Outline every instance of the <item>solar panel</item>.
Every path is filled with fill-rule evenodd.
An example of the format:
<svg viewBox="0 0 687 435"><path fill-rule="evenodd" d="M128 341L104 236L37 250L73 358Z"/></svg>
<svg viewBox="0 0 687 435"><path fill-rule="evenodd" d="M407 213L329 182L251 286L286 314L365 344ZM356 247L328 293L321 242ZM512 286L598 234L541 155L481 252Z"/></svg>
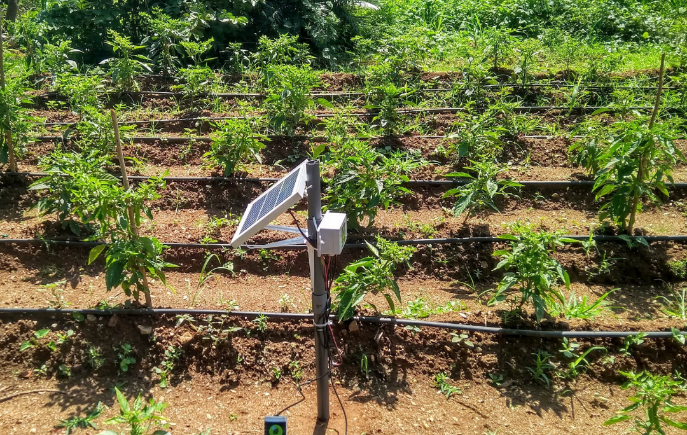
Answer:
<svg viewBox="0 0 687 435"><path fill-rule="evenodd" d="M305 162L304 162L271 187L252 202L248 206L244 213L231 242L232 247L238 247L248 239L266 226L273 220L290 207L296 204L304 197L305 191L306 177Z"/></svg>

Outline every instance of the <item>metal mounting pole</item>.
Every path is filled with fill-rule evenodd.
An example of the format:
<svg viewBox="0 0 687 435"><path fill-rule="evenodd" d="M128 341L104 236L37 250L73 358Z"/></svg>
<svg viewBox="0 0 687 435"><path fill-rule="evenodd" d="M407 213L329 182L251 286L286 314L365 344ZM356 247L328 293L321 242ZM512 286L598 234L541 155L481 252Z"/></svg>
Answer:
<svg viewBox="0 0 687 435"><path fill-rule="evenodd" d="M327 310L329 303L324 277L324 269L322 260L313 247L308 244L308 249L310 264L312 292L312 309L314 314L317 392L318 421L329 421L329 372L329 350L325 347L328 317ZM309 160L306 165L306 179L308 210L308 236L311 241L317 241L317 228L322 218L321 205L321 184L318 160Z"/></svg>

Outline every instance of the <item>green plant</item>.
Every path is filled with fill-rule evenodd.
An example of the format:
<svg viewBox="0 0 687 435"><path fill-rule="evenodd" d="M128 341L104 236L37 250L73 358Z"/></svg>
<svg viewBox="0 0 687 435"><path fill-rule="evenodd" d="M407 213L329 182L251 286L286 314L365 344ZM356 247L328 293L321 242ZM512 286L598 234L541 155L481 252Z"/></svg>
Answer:
<svg viewBox="0 0 687 435"><path fill-rule="evenodd" d="M149 45L149 49L151 54L150 58L160 66L162 72L166 74L171 75L179 64L178 56L184 55L181 45L178 42L188 40L190 33L190 23L185 20L177 19L173 18L166 14L158 7L153 7L152 14L140 13L146 21L151 32L151 34L143 39L142 44Z"/></svg>
<svg viewBox="0 0 687 435"><path fill-rule="evenodd" d="M600 209L600 219L610 218L621 229L632 237L637 213L641 211L643 199L648 199L659 205L661 200L653 191L657 191L668 197L667 183L673 183L672 172L673 166L679 161L685 161L684 154L674 146L671 129L665 124L653 124L653 118L648 128L642 119L624 123L619 133L599 158L601 170L596 173L594 188L597 200L610 196L606 203Z"/></svg>
<svg viewBox="0 0 687 435"><path fill-rule="evenodd" d="M104 90L104 86L102 78L96 75L74 75L70 73L64 73L57 76L56 87L58 92L67 97L70 107L73 112L81 114L86 106L100 109L102 105L101 94Z"/></svg>
<svg viewBox="0 0 687 435"><path fill-rule="evenodd" d="M448 399L451 395L456 394L463 394L461 389L450 384L448 376L445 373L441 372L434 375L434 381L433 385L440 390L441 393L445 395Z"/></svg>
<svg viewBox="0 0 687 435"><path fill-rule="evenodd" d="M163 260L161 255L165 246L155 238L134 236L130 238L122 238L114 237L112 243L107 247L106 264L106 286L107 290L121 286L124 293L138 300L140 293L150 294L150 289L147 278L151 277L157 279L164 285L171 288L166 282L166 278L163 269L177 266ZM96 260L99 255L107 246L99 245L92 249L89 255L89 264Z"/></svg>
<svg viewBox="0 0 687 435"><path fill-rule="evenodd" d="M562 315L567 319L581 319L585 320L592 319L599 316L608 309L608 302L604 300L613 292L618 289L613 289L596 299L595 303L589 303L586 294L580 298L576 296L574 291L572 291L568 300L562 303L555 301L549 305L550 315L557 316Z"/></svg>
<svg viewBox="0 0 687 435"><path fill-rule="evenodd" d="M636 431L645 434L665 434L660 424L664 423L669 426L682 430L687 430L687 424L675 421L666 415L687 411L687 406L676 405L672 403L672 397L685 389L682 381L673 380L671 376L654 375L646 371L636 374L632 372L620 372L629 380L620 387L624 389L634 388L634 395L629 398L631 405L617 412L616 416L604 422L604 426L610 425L632 419ZM633 412L640 409L644 412L644 418L633 416Z"/></svg>
<svg viewBox="0 0 687 435"><path fill-rule="evenodd" d="M511 242L510 250L497 250L492 254L502 258L494 270L503 269L507 271L490 301L492 303L505 300L510 289L517 286L521 292L520 307L529 301L533 304L537 321L541 321L549 305L556 299L562 303L566 302L561 294L555 287L560 280L569 288L570 284L569 276L560 263L551 256L557 248L567 243L575 242L575 240L562 237L560 233L551 233L542 230L538 231L529 223L516 222L508 227L514 234L502 235L497 237Z"/></svg>
<svg viewBox="0 0 687 435"><path fill-rule="evenodd" d="M131 345L127 343L125 343L118 347L120 348L114 348L117 356L117 361L120 372L128 372L130 366L136 363L136 360L134 356L134 351Z"/></svg>
<svg viewBox="0 0 687 435"><path fill-rule="evenodd" d="M20 352L22 352L28 349L33 348L39 345L39 341L47 336L51 332L49 328L45 328L36 331L33 333L29 340L23 342L19 348ZM54 348L54 343L53 346Z"/></svg>
<svg viewBox="0 0 687 435"><path fill-rule="evenodd" d="M531 354L535 356L535 367L526 367L530 372L535 380L545 384L548 389L550 386L550 380L546 372L555 369L555 367L547 361L552 358L552 355L545 351L540 350L535 353Z"/></svg>
<svg viewBox="0 0 687 435"><path fill-rule="evenodd" d="M77 49L72 49L72 40L63 40L57 45L49 43L44 44L37 52L37 70L48 72L50 77L51 85L54 86L57 77L61 74L77 71L77 65L75 61L70 59L70 55L82 52Z"/></svg>
<svg viewBox="0 0 687 435"><path fill-rule="evenodd" d="M279 301L280 308L282 312L288 312L290 306L295 306L293 302L293 299L287 294L285 293L280 296L278 303Z"/></svg>
<svg viewBox="0 0 687 435"><path fill-rule="evenodd" d="M302 378L303 373L298 360L294 360L289 363L288 369L294 382L298 384Z"/></svg>
<svg viewBox="0 0 687 435"><path fill-rule="evenodd" d="M362 354L360 361L360 368L361 374L363 374L367 379L371 371L369 365L369 360L367 354L363 353Z"/></svg>
<svg viewBox="0 0 687 435"><path fill-rule="evenodd" d="M159 367L154 367L153 370L160 378L159 384L160 388L166 388L168 385L168 379L170 374L173 370L176 364L183 354L182 350L173 346L169 346L165 351L164 358Z"/></svg>
<svg viewBox="0 0 687 435"><path fill-rule="evenodd" d="M394 271L398 265L405 263L409 265L409 260L416 249L412 247L402 247L393 242L388 241L378 236L376 247L366 242L369 250L374 254L349 264L335 281L334 292L336 292L335 303L338 319L342 321L351 318L359 305L369 292L382 292L392 311L395 311L395 305L391 296L387 291L391 289L396 298L401 303L400 290L394 276Z"/></svg>
<svg viewBox="0 0 687 435"><path fill-rule="evenodd" d="M19 63L12 64L4 63L6 76L4 89L0 89L0 112L2 116L0 120L0 164L14 163L16 166L16 159L21 158L26 150L26 145L33 141L36 127L34 123L40 120L31 115L29 108L34 102L28 95L30 90L28 80L28 71ZM9 144L7 140L10 134L14 150L14 154L10 156Z"/></svg>
<svg viewBox="0 0 687 435"><path fill-rule="evenodd" d="M59 281L39 286L41 288L37 291L43 292L50 291L53 299L47 301L49 306L52 308L62 308L70 306L71 304L65 300L63 293L66 280Z"/></svg>
<svg viewBox="0 0 687 435"><path fill-rule="evenodd" d="M152 428L162 425L161 421L164 419L160 414L168 405L162 402L156 402L151 398L147 404L143 400L140 393L131 406L130 406L125 396L115 386L115 391L118 403L120 407L120 415L111 418L105 421L106 424L127 424L129 427L129 435L147 435ZM159 429L152 433L152 435L171 435L167 430ZM113 431L104 431L98 435L120 435Z"/></svg>
<svg viewBox="0 0 687 435"><path fill-rule="evenodd" d="M494 373L489 373L488 376L495 386L499 387L504 382L504 378L503 375Z"/></svg>
<svg viewBox="0 0 687 435"><path fill-rule="evenodd" d="M574 359L569 364L569 368L561 375L570 379L574 379L579 376L581 369L584 369L589 366L589 361L585 358L592 352L596 350L608 351L605 347L597 346L590 347L581 354L578 353L579 343L571 342L565 337L563 340L563 348L559 352L563 353L568 358Z"/></svg>
<svg viewBox="0 0 687 435"><path fill-rule="evenodd" d="M494 202L497 197L501 196L506 197L511 194L506 189L522 187L522 185L511 180L496 180L496 176L501 173L507 171L507 167L499 165L489 160L485 159L480 161L470 161L473 166L466 166L465 169L475 172L474 176L465 172L455 172L446 175L450 177L459 177L471 179L470 181L461 187L451 189L444 193L443 197L456 197L458 198L453 207L453 212L454 216L458 216L467 210L465 221L466 223L473 212L488 207L498 212L499 211Z"/></svg>
<svg viewBox="0 0 687 435"><path fill-rule="evenodd" d="M280 380L282 373L281 369L277 367L273 367L272 369L272 373L275 380L277 382Z"/></svg>
<svg viewBox="0 0 687 435"><path fill-rule="evenodd" d="M267 322L267 318L264 314L260 314L259 316L254 319L252 321L256 326L259 332L265 333L268 327Z"/></svg>
<svg viewBox="0 0 687 435"><path fill-rule="evenodd" d="M473 348L474 346L473 342L469 340L469 335L464 333L460 334L456 333L450 333L451 337L452 335L451 341L452 343L463 344L468 347Z"/></svg>
<svg viewBox="0 0 687 435"><path fill-rule="evenodd" d="M260 152L265 146L262 142L268 140L266 136L254 133L254 125L250 120L236 119L230 119L213 123L215 130L212 135L212 142L211 149L202 156L212 163L224 167L223 176L232 175L237 169L244 168L247 162L252 160L262 163Z"/></svg>
<svg viewBox="0 0 687 435"><path fill-rule="evenodd" d="M403 106L411 106L415 105L410 101L406 99L415 92L406 86L398 87L390 83L375 86L367 91L368 104L364 108L376 110L377 112L372 120L372 126L377 127L382 129L385 135L391 135L401 132L402 116L397 110Z"/></svg>
<svg viewBox="0 0 687 435"><path fill-rule="evenodd" d="M672 286L667 286L670 291L670 295L666 296L659 296L655 298L661 305L660 311L666 316L670 318L676 318L687 322L687 307L686 302L687 288L683 288L681 293L676 292Z"/></svg>
<svg viewBox="0 0 687 435"><path fill-rule="evenodd" d="M112 81L120 91L135 91L139 90L139 85L135 78L135 76L145 70L152 72L148 62L151 60L142 55L134 54L134 52L146 46L137 46L132 43L129 37L123 35L113 30L108 30L108 39L107 44L111 46L114 54L119 56L103 60L100 64L109 64Z"/></svg>
<svg viewBox="0 0 687 435"><path fill-rule="evenodd" d="M541 53L541 46L538 40L534 39L526 39L513 50L519 55L516 65L513 72L518 76L520 83L524 85L527 84L532 77L532 70L536 61L537 56Z"/></svg>
<svg viewBox="0 0 687 435"><path fill-rule="evenodd" d="M488 159L499 154L503 146L500 136L506 132L505 128L497 124L495 114L490 111L486 111L479 114L470 113L464 114L458 114L458 120L453 125L452 130L447 136L444 143L439 150L447 156L455 156L457 158L469 157L475 159L479 157L483 159Z"/></svg>
<svg viewBox="0 0 687 435"><path fill-rule="evenodd" d="M644 339L647 334L643 332L638 333L633 335L628 335L625 339L623 347L619 351L621 355L627 356L631 356L630 349L631 346L636 346L640 345L644 343Z"/></svg>
<svg viewBox="0 0 687 435"><path fill-rule="evenodd" d="M96 371L101 368L105 364L105 360L101 353L100 349L86 342L86 363L90 366L92 370Z"/></svg>
<svg viewBox="0 0 687 435"><path fill-rule="evenodd" d="M105 406L99 401L94 409L86 412L86 417L73 416L65 420L61 420L59 424L54 427L59 428L64 428L66 431L66 435L70 435L75 430L79 428L84 429L92 428L97 430L98 428L94 422L105 410Z"/></svg>
<svg viewBox="0 0 687 435"><path fill-rule="evenodd" d="M214 276L216 276L216 273L220 271L224 271L229 273L233 275L234 271L233 262L227 262L217 267L207 270L208 264L214 259L221 263L221 262L217 254L211 254L207 256L200 273L198 281L197 288L199 290L203 287L208 280ZM217 277L218 281L219 283L219 277Z"/></svg>
<svg viewBox="0 0 687 435"><path fill-rule="evenodd" d="M485 60L490 58L492 65L492 70L495 71L499 68L500 60L505 60L512 52L512 46L518 39L511 35L512 31L511 29L494 28L487 28L483 35L484 41L486 44L483 53Z"/></svg>
<svg viewBox="0 0 687 435"><path fill-rule="evenodd" d="M367 218L368 225L372 225L380 207L387 208L396 202L398 198L411 192L401 184L410 178L406 175L427 162L414 155L399 151L389 154L383 154L378 150L371 147L369 143L356 140L348 140L343 143L331 148L327 166L335 171L331 178L326 177L327 185L325 196L327 210L344 212L348 215L348 227L357 228Z"/></svg>
<svg viewBox="0 0 687 435"><path fill-rule="evenodd" d="M214 42L214 38L210 38L210 39L203 41L198 42L189 40L184 40L180 41L180 44L184 49L186 53L191 60L193 64L197 66L206 63L214 58L211 58L203 60L202 55L208 51L212 46Z"/></svg>
<svg viewBox="0 0 687 435"><path fill-rule="evenodd" d="M312 117L304 112L315 104L310 95L311 89L321 83L318 74L308 66L300 67L289 65L273 65L266 68L264 72L264 83L266 88L267 96L264 102L270 125L277 133L290 135L294 135L296 127L302 119ZM325 100L319 99L318 102L326 106L332 105Z"/></svg>
<svg viewBox="0 0 687 435"><path fill-rule="evenodd" d="M178 84L171 86L171 90L181 91L185 98L190 99L192 104L196 103L198 97L209 94L216 79L214 72L208 66L195 66L187 68L181 68L178 72L178 78L175 79Z"/></svg>

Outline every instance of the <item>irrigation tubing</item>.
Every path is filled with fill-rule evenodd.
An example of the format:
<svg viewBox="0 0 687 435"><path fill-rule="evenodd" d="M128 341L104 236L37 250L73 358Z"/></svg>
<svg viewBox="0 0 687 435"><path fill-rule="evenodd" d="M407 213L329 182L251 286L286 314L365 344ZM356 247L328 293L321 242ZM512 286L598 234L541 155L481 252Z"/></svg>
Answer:
<svg viewBox="0 0 687 435"><path fill-rule="evenodd" d="M118 125L135 125L155 123L190 122L198 122L217 121L235 119L251 119L259 116L255 116L212 117L197 117L166 119L155 119L132 121L121 121ZM603 109L612 112L619 110L618 108L603 106L570 107L566 106L519 106L512 109L516 111L529 112L556 110L581 111L594 111ZM462 107L441 107L437 108L403 109L395 109L396 113L403 114L444 113L450 113L465 112L469 109ZM46 122L44 123L32 123L36 125L49 126L66 126L75 125L75 122ZM345 116L365 117L376 116L380 112L366 112L364 113L354 113L348 114ZM331 113L319 113L317 114L310 114L316 118L327 118L336 116L339 114ZM638 106L626 108L629 110L653 110L652 106ZM667 108L663 110L677 110L677 108Z"/></svg>
<svg viewBox="0 0 687 435"><path fill-rule="evenodd" d="M354 320L363 323L390 325L425 327L501 335L531 337L562 338L578 338L582 339L601 338L622 338L642 334L647 338L673 338L673 331L577 331L514 329L455 323L426 321L384 317L356 316ZM38 314L47 315L63 314L70 315L74 314L103 316L120 315L152 316L171 315L191 315L195 316L212 315L223 315L235 317L254 318L262 316L271 319L296 320L312 320L314 315L305 313L289 313L234 311L194 309L113 309L77 309L67 308L63 309L41 308L0 308L0 315L34 315ZM334 320L335 316L331 315L329 319Z"/></svg>
<svg viewBox="0 0 687 435"><path fill-rule="evenodd" d="M508 243L508 240L493 236L485 236L483 237L449 238L418 239L406 240L393 240L399 245L413 246L428 245L446 245L480 243ZM13 239L5 238L0 240L0 245L7 244L23 244L52 246L91 247L108 244L107 242L46 239ZM204 244L198 243L162 242L162 244L170 248L211 249L231 249L232 245L225 243L214 243ZM662 242L687 242L687 235L674 235L670 236L641 236L647 243ZM597 235L592 238L597 242L627 243L627 237L611 235ZM343 246L347 249L366 248L368 244L362 243L347 243ZM307 249L305 245L281 246L277 249L288 250L302 250ZM589 236L569 235L563 237L581 241L589 240ZM245 245L250 248L255 249L261 248L261 245Z"/></svg>
<svg viewBox="0 0 687 435"><path fill-rule="evenodd" d="M540 87L563 88L573 88L578 87L579 90L598 89L625 89L647 91L654 91L659 88L651 86L626 86L628 85L615 86L612 84L601 84L597 85L593 84L583 86L572 84L550 83L517 84L511 83L503 83L501 84L489 84L478 86L483 89L518 88L535 88ZM162 91L124 91L122 92L112 91L100 93L103 95L154 95L174 97L185 97L187 96L184 92ZM199 97L242 98L266 98L268 94L256 92L258 93L202 93L194 96ZM366 92L352 91L328 92L324 91L320 92L316 91L306 95L310 97L330 98L343 97L358 97L365 96ZM456 88L427 88L414 90L415 93L431 93L450 92L456 90ZM39 98L49 98L63 95L58 92L52 91L33 96ZM664 87L663 90L681 90L681 87ZM455 82L453 86L461 86L469 84L464 82Z"/></svg>
<svg viewBox="0 0 687 435"><path fill-rule="evenodd" d="M203 177L167 176L160 179L169 182L226 182L245 183L249 182L258 183L279 181L281 178L222 177L224 176ZM548 180L544 181L532 180L511 180L520 184L525 187L537 187L548 188L559 187L563 188L567 187L592 186L596 183L592 180ZM411 180L402 182L403 185L412 187L435 186L452 186L469 184L472 180L464 179L456 179L452 180ZM52 174L36 172L5 172L1 175L31 177L44 177ZM150 179L152 176L141 176L129 175L128 179L141 181ZM687 188L687 182L678 182L667 186L674 188ZM113 175L119 179L122 175Z"/></svg>

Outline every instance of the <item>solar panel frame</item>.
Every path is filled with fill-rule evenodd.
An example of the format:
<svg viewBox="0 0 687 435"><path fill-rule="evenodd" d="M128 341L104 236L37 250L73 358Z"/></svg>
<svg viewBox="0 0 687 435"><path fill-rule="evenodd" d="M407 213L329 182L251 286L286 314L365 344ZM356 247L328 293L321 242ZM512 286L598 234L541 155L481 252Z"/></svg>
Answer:
<svg viewBox="0 0 687 435"><path fill-rule="evenodd" d="M290 207L296 204L305 196L306 179L305 161L248 204L230 244L235 248L240 246Z"/></svg>

